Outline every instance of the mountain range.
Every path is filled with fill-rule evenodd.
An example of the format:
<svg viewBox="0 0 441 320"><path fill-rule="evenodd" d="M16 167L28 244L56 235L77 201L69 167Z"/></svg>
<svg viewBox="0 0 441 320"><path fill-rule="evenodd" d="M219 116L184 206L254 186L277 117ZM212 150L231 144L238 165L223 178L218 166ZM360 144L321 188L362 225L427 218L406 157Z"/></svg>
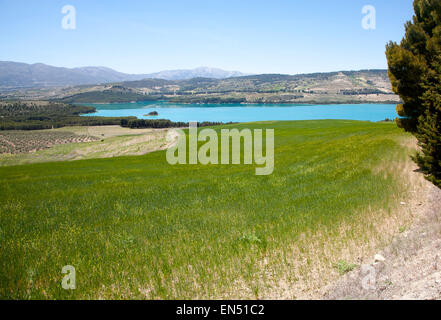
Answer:
<svg viewBox="0 0 441 320"><path fill-rule="evenodd" d="M24 88L43 87L62 86L85 85L147 79L184 80L199 77L219 79L242 76L246 74L236 71L227 71L215 68L201 67L195 69L181 70L169 70L148 74L130 74L122 73L106 67L90 67L72 68L56 67L40 63L30 64L7 61L0 61L0 87L13 89Z"/></svg>

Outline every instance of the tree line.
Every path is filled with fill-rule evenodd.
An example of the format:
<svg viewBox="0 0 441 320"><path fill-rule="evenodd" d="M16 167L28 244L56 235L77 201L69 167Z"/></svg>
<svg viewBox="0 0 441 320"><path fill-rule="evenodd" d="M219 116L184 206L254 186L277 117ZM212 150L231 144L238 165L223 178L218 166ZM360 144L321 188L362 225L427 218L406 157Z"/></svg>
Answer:
<svg viewBox="0 0 441 320"><path fill-rule="evenodd" d="M4 102L0 104L0 130L36 130L56 128L67 126L88 126L111 125L120 125L121 119L137 119L133 117L124 118L118 117L105 117L81 116L81 114L93 113L97 110L94 107L70 105L61 103L49 102Z"/></svg>
<svg viewBox="0 0 441 320"><path fill-rule="evenodd" d="M189 127L189 122L174 122L170 120L164 119L138 119L121 119L120 124L122 127L133 128L153 128L157 129L162 128L182 128ZM233 124L233 122L224 123L220 122L210 122L206 121L204 122L198 122L198 127L214 126L218 125L229 124Z"/></svg>

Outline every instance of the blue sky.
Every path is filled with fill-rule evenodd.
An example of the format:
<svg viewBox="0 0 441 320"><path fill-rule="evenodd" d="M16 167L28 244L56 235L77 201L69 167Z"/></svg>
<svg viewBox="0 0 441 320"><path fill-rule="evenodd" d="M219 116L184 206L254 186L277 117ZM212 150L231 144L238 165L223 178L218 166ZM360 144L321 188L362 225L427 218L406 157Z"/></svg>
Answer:
<svg viewBox="0 0 441 320"><path fill-rule="evenodd" d="M404 32L404 23L412 17L412 0L221 0L61 0L43 0L39 1L19 0L0 0L0 60L34 63L38 62L65 67L92 66L107 66L126 73L147 73L170 69L179 69L206 66L252 73L285 73L289 74L373 68L386 68L385 45L389 40L400 41ZM76 30L66 30L61 27L62 15L61 10L64 5L73 5L76 9ZM366 30L361 27L362 9L366 5L373 5L376 9L376 30Z"/></svg>

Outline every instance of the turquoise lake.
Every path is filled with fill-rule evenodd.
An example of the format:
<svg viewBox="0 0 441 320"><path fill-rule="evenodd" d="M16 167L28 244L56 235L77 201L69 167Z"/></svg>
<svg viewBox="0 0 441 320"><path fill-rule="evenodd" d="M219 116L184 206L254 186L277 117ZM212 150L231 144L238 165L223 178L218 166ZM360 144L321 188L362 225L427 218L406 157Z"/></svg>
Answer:
<svg viewBox="0 0 441 320"><path fill-rule="evenodd" d="M305 105L267 104L263 105L255 104L176 104L164 102L135 102L137 103L89 104L83 104L96 107L97 113L90 114L86 116L102 116L111 117L134 116L144 119L168 119L172 121L190 122L188 121L237 122L268 121L275 120L306 120L329 119L355 120L370 121L381 121L387 118L392 119L397 117L394 104L350 104L328 105ZM156 111L160 114L157 116L144 116L152 111Z"/></svg>

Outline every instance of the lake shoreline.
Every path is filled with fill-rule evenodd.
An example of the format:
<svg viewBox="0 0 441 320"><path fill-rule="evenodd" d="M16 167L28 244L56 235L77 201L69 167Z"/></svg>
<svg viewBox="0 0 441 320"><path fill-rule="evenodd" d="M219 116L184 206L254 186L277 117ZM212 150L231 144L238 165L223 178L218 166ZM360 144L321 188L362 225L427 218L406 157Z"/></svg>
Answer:
<svg viewBox="0 0 441 320"><path fill-rule="evenodd" d="M86 104L96 108L96 112L91 114L86 114L82 116L109 117L135 117L139 119L164 119L176 122L189 122L193 121L202 122L220 122L225 123L232 122L241 123L261 121L306 120L321 120L325 119L336 120L354 120L378 122L388 119L392 120L397 117L395 104L335 104L331 105L317 104L239 104L175 104L167 102L159 102L155 103L149 102L144 103L139 102L135 103L109 104ZM150 112L158 112L158 115L152 116L145 116Z"/></svg>
<svg viewBox="0 0 441 320"><path fill-rule="evenodd" d="M73 103L79 105L108 105L125 104L148 103L163 103L185 105L223 105L234 105L238 104L243 105L260 105L264 106L275 105L298 105L303 106L326 105L350 105L369 104L367 105L383 104L387 105L392 104L398 104L403 102L389 101L360 101L340 102L336 101L314 102L315 101L307 102L301 102L297 103L287 102L263 102L259 103L247 102L222 102L218 103L200 102L175 102L167 100L142 100L138 101L124 102L125 101L117 102L89 102Z"/></svg>

